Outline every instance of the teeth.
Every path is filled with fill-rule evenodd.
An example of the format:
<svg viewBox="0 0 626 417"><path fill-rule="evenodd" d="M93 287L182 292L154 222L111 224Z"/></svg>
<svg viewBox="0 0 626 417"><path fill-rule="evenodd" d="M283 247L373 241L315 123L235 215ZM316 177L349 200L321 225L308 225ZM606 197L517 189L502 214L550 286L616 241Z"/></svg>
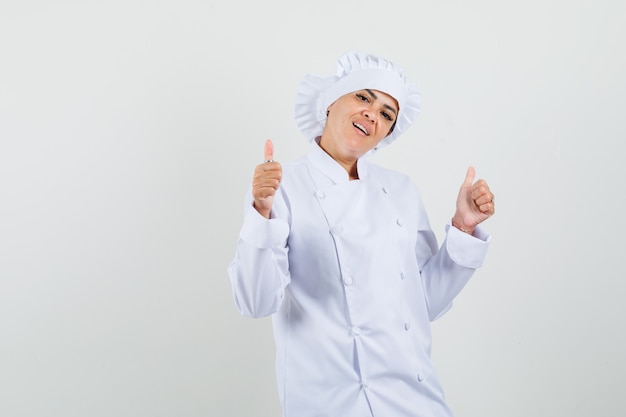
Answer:
<svg viewBox="0 0 626 417"><path fill-rule="evenodd" d="M368 135L368 131L366 129L363 125L356 123L354 123L352 124L360 130L363 131L364 134Z"/></svg>

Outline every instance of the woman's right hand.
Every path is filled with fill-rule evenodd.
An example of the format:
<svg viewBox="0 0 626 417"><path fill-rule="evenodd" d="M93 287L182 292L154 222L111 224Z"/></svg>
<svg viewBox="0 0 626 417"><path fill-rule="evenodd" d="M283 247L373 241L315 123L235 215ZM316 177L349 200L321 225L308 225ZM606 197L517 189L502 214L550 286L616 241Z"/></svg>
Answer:
<svg viewBox="0 0 626 417"><path fill-rule="evenodd" d="M254 201L253 205L258 212L264 217L269 219L275 195L282 178L282 169L280 163L273 161L273 145L270 139L265 142L264 157L264 162L256 166L253 179L252 190Z"/></svg>

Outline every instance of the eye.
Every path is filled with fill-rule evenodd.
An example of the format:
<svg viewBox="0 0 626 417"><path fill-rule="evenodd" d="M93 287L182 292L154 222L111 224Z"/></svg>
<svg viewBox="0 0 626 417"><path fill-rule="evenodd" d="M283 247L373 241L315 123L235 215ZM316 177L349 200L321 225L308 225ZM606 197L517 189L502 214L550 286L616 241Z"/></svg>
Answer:
<svg viewBox="0 0 626 417"><path fill-rule="evenodd" d="M357 92L356 97L361 101L369 103L370 102L369 98L362 94L358 93Z"/></svg>
<svg viewBox="0 0 626 417"><path fill-rule="evenodd" d="M393 122L393 117L388 113L384 111L380 113L382 114L382 116L389 121Z"/></svg>

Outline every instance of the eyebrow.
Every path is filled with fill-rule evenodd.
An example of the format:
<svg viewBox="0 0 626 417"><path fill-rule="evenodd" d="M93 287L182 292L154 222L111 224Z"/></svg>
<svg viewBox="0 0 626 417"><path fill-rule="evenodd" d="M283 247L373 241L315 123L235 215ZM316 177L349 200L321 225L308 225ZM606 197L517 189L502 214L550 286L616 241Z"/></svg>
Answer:
<svg viewBox="0 0 626 417"><path fill-rule="evenodd" d="M391 111L397 116L397 110L392 107L386 104L383 104L383 108L384 107ZM374 99L378 99L378 97L373 91L369 89L365 89Z"/></svg>

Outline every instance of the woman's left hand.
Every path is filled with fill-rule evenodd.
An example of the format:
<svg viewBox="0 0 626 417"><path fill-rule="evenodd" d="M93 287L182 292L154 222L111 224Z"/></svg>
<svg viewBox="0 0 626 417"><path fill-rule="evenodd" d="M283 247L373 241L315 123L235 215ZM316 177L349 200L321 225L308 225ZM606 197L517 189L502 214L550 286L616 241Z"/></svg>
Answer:
<svg viewBox="0 0 626 417"><path fill-rule="evenodd" d="M456 212L452 220L452 225L467 233L472 234L476 226L494 214L495 210L494 195L485 181L481 179L474 183L475 171L471 165L467 171L465 179L460 189L456 204Z"/></svg>

